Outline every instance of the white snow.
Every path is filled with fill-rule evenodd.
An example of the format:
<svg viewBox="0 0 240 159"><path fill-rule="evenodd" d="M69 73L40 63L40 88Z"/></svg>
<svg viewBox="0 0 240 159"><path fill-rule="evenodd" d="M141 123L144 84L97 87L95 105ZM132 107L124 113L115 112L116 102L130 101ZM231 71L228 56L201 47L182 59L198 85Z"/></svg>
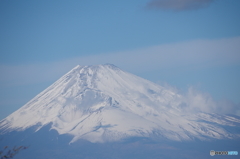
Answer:
<svg viewBox="0 0 240 159"><path fill-rule="evenodd" d="M236 118L228 116L222 116L215 114L204 113L192 114L185 113L181 106L181 95L173 91L129 73L123 71L113 65L107 64L106 65L88 66L77 66L70 71L26 104L3 120L1 122L0 128L4 128L9 131L16 130L24 130L34 125L38 125L37 131L47 124L52 123L52 129L57 130L59 134L69 134L73 135L72 143L79 139L85 139L94 142L116 141L126 137L136 136L143 137L148 137L154 134L172 140L192 140L193 138L204 139L207 137L221 139L235 137L219 125L235 126L240 124L240 120Z"/></svg>

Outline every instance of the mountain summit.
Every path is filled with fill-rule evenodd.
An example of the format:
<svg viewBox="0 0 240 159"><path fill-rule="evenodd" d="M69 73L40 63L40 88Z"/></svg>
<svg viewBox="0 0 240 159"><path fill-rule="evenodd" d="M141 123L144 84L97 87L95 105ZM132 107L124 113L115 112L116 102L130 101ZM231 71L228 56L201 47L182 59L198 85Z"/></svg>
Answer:
<svg viewBox="0 0 240 159"><path fill-rule="evenodd" d="M176 141L198 139L202 140L214 138L215 139L232 138L239 137L239 132L230 131L232 127L239 127L240 123L239 119L232 116L205 113L201 112L193 114L186 113L183 108L184 103L180 100L181 95L168 89L147 80L126 72L111 64L88 66L82 66L78 65L22 107L1 121L0 122L0 129L2 133L14 131L23 131L34 126L36 132L45 126L51 123L51 129L55 130L60 134L68 134L72 136L71 144L80 139L84 139L93 142L102 142L117 141L129 137L152 137L160 139L178 140Z"/></svg>

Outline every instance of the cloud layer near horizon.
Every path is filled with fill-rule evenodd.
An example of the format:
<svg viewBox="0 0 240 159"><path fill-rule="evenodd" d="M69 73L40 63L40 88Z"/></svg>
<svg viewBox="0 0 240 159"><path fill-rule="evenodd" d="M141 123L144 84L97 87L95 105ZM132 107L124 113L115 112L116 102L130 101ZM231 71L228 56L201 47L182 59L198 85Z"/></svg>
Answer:
<svg viewBox="0 0 240 159"><path fill-rule="evenodd" d="M192 10L202 8L207 6L215 0L151 0L147 5L146 7L150 9L157 9L172 10L177 11Z"/></svg>

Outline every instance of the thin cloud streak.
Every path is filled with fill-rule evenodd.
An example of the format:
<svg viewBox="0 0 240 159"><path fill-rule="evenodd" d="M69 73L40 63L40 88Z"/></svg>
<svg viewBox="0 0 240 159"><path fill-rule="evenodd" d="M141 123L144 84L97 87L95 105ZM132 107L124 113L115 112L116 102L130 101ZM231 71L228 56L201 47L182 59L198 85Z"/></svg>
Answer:
<svg viewBox="0 0 240 159"><path fill-rule="evenodd" d="M93 65L98 64L111 63L127 71L137 74L149 71L168 70L168 69L197 70L205 68L220 67L236 65L240 65L240 36L235 38L232 38L216 40L196 40L187 42L161 45L157 46L129 51L101 54L88 56L78 57L61 61L49 63L43 63L27 65L0 65L0 73L2 76L0 79L0 86L12 85L31 84L55 80L75 66L79 64L82 65Z"/></svg>
<svg viewBox="0 0 240 159"><path fill-rule="evenodd" d="M149 9L154 9L169 10L178 11L193 10L206 7L207 6L215 0L152 0L145 6Z"/></svg>

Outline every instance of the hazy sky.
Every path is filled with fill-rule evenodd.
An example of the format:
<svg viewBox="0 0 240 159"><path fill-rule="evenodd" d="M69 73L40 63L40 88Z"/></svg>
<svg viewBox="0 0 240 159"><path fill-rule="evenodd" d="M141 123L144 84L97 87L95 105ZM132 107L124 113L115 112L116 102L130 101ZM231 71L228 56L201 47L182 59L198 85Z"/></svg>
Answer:
<svg viewBox="0 0 240 159"><path fill-rule="evenodd" d="M77 64L84 65L111 63L125 70L154 82L165 83L184 91L189 87L195 87L200 91L210 94L217 101L227 100L239 105L240 101L240 0L127 0L111 1L85 0L0 0L0 119L5 117L23 105L72 68Z"/></svg>

